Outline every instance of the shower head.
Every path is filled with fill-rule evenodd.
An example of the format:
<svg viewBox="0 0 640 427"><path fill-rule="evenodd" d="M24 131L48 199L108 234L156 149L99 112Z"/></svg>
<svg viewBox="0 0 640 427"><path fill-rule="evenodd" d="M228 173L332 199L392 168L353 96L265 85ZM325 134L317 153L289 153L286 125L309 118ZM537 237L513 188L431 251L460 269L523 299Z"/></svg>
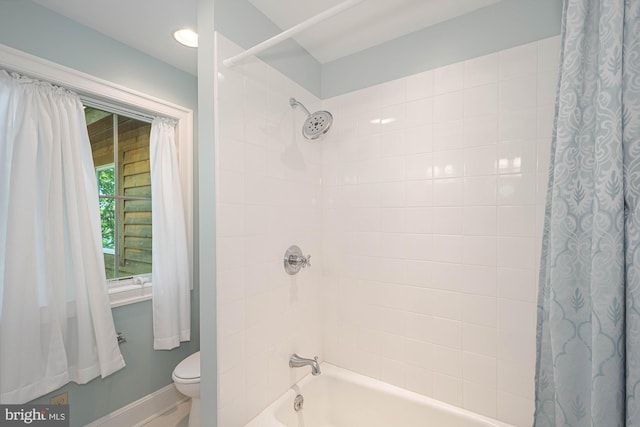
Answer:
<svg viewBox="0 0 640 427"><path fill-rule="evenodd" d="M332 114L327 111L319 111L312 113L301 103L294 98L290 98L290 104L293 109L299 106L303 108L307 114L307 118L304 123L302 130L302 133L305 138L313 140L318 138L324 134L327 133L332 124L333 118Z"/></svg>

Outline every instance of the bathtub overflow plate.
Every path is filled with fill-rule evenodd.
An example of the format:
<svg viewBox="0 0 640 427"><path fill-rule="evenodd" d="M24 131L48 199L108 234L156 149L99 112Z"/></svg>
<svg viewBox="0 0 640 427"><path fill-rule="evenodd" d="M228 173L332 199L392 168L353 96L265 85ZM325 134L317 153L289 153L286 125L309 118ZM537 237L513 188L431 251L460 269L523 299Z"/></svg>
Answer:
<svg viewBox="0 0 640 427"><path fill-rule="evenodd" d="M299 411L303 409L304 399L302 395L300 394L299 394L295 397L294 402L294 409L295 411Z"/></svg>

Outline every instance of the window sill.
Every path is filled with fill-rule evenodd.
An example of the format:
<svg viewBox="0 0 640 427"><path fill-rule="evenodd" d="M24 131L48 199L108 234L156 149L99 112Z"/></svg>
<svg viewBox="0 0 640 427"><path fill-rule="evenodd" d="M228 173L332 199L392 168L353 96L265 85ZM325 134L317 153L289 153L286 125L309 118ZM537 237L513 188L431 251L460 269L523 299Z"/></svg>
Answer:
<svg viewBox="0 0 640 427"><path fill-rule="evenodd" d="M123 286L113 287L108 290L111 308L113 308L144 301L152 299L152 291L151 282L146 282L142 284L132 284Z"/></svg>

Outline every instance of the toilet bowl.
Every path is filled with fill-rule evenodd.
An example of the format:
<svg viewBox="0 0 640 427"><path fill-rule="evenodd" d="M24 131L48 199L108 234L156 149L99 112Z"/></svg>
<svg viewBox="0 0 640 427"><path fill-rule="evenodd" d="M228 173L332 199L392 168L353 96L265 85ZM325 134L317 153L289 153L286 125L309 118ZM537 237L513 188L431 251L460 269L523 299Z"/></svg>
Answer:
<svg viewBox="0 0 640 427"><path fill-rule="evenodd" d="M176 366L172 374L172 378L176 387L179 392L191 398L191 403L188 427L201 427L200 416L200 353L199 351L186 358Z"/></svg>

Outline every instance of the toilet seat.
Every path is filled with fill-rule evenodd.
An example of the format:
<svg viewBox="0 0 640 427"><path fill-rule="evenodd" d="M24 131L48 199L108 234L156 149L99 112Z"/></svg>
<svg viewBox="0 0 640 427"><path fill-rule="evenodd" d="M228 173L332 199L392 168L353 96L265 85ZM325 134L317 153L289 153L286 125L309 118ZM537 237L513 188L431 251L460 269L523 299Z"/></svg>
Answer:
<svg viewBox="0 0 640 427"><path fill-rule="evenodd" d="M172 376L174 381L185 384L200 383L200 352L196 352L185 359L177 365L173 372Z"/></svg>

